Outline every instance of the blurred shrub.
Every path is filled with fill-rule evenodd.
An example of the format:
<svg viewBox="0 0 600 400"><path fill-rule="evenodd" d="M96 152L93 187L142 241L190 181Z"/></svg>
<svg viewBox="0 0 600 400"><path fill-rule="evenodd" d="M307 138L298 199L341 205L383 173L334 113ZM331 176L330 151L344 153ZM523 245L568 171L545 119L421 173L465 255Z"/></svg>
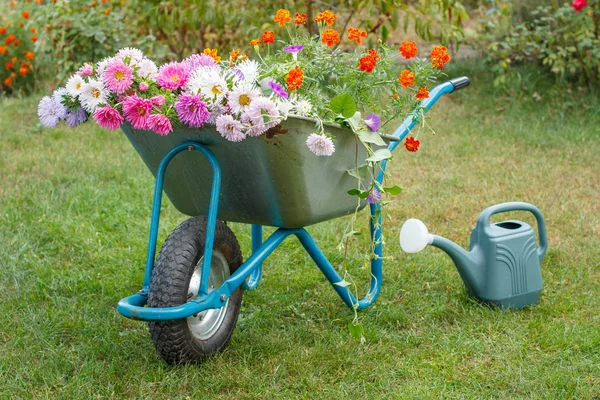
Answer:
<svg viewBox="0 0 600 400"><path fill-rule="evenodd" d="M572 80L589 85L600 85L600 0L583 1L577 0L571 5L567 3L537 6L525 13L522 8L515 10L512 2L498 3L488 13L483 24L482 44L496 76L495 85L508 85L515 77L511 72L511 65L535 62L554 73L558 80Z"/></svg>
<svg viewBox="0 0 600 400"><path fill-rule="evenodd" d="M28 92L34 89L33 66L37 62L34 50L34 44L38 39L36 26L31 17L34 11L28 3L19 6L15 3L10 4L0 15L0 92L11 93Z"/></svg>

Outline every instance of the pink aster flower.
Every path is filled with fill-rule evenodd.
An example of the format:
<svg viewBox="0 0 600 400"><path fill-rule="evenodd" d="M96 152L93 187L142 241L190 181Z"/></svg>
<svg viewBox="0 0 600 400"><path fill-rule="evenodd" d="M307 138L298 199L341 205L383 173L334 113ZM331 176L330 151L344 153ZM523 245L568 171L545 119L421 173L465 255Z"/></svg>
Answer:
<svg viewBox="0 0 600 400"><path fill-rule="evenodd" d="M165 115L159 114L152 114L148 119L148 129L152 130L160 135L164 136L168 134L173 131L172 125L169 119Z"/></svg>
<svg viewBox="0 0 600 400"><path fill-rule="evenodd" d="M331 138L324 135L313 133L307 139L306 143L311 152L318 156L329 156L333 154L335 150L334 144Z"/></svg>
<svg viewBox="0 0 600 400"><path fill-rule="evenodd" d="M90 76L93 72L93 67L87 63L85 63L81 68L79 72L81 76Z"/></svg>
<svg viewBox="0 0 600 400"><path fill-rule="evenodd" d="M140 92L144 92L148 90L149 87L147 83L145 82L141 82L138 86L138 88Z"/></svg>
<svg viewBox="0 0 600 400"><path fill-rule="evenodd" d="M102 79L106 88L117 94L121 94L127 91L131 86L133 82L133 68L126 64L121 59L116 59L109 62L102 74Z"/></svg>
<svg viewBox="0 0 600 400"><path fill-rule="evenodd" d="M124 120L120 114L118 110L109 105L103 107L97 108L94 113L94 118L98 125L105 129L114 130L119 129Z"/></svg>
<svg viewBox="0 0 600 400"><path fill-rule="evenodd" d="M148 129L148 122L153 106L151 100L143 99L135 95L123 99L123 113L127 121L131 123L134 129L142 129L140 130Z"/></svg>
<svg viewBox="0 0 600 400"><path fill-rule="evenodd" d="M230 115L220 115L216 120L216 130L220 133L222 137L232 142L239 142L245 139L246 137L242 130L242 123L236 120Z"/></svg>
<svg viewBox="0 0 600 400"><path fill-rule="evenodd" d="M160 87L165 89L172 90L176 90L186 85L189 75L188 69L186 64L177 62L172 62L164 65L160 68L158 78L158 83Z"/></svg>
<svg viewBox="0 0 600 400"><path fill-rule="evenodd" d="M157 95L149 99L152 103L154 106L158 107L162 106L165 102L165 98L161 95Z"/></svg>
<svg viewBox="0 0 600 400"><path fill-rule="evenodd" d="M175 104L176 111L181 122L184 123L193 128L200 127L210 119L210 112L208 111L206 103L202 101L202 97L198 95L182 94L179 99Z"/></svg>

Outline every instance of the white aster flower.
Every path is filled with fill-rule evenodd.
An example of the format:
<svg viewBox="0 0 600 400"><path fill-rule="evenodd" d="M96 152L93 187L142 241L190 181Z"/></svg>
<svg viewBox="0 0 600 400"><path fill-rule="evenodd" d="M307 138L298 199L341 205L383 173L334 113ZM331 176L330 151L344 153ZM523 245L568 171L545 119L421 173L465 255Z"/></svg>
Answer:
<svg viewBox="0 0 600 400"><path fill-rule="evenodd" d="M304 116L306 117L310 115L312 111L312 105L309 101L302 99L304 100L300 100L295 103L295 111L293 112L295 115Z"/></svg>
<svg viewBox="0 0 600 400"><path fill-rule="evenodd" d="M318 156L331 156L335 151L334 143L330 137L322 135L316 133L312 133L307 139L306 143L311 152Z"/></svg>
<svg viewBox="0 0 600 400"><path fill-rule="evenodd" d="M257 61L253 60L245 60L238 64L237 69L241 74L242 78L239 80L249 84L253 84L258 79L259 65Z"/></svg>
<svg viewBox="0 0 600 400"><path fill-rule="evenodd" d="M205 97L216 103L220 102L224 97L228 89L227 82L218 71L211 69L206 71L202 70L197 70L188 81L187 88L191 93L200 93Z"/></svg>
<svg viewBox="0 0 600 400"><path fill-rule="evenodd" d="M108 64L114 61L115 57L109 57L107 58L106 58L97 63L96 70L98 76L102 76Z"/></svg>
<svg viewBox="0 0 600 400"><path fill-rule="evenodd" d="M118 51L116 57L122 60L129 59L129 64L134 65L138 65L144 59L144 55L141 50L132 47L128 47L122 49Z"/></svg>
<svg viewBox="0 0 600 400"><path fill-rule="evenodd" d="M84 84L79 98L82 105L84 109L90 113L93 113L98 106L106 103L107 97L108 94L101 81L91 79L88 83Z"/></svg>
<svg viewBox="0 0 600 400"><path fill-rule="evenodd" d="M143 78L152 80L156 80L158 73L158 69L155 63L151 59L143 58L138 64L137 75Z"/></svg>
<svg viewBox="0 0 600 400"><path fill-rule="evenodd" d="M262 134L279 123L281 118L277 107L273 101L265 97L259 97L253 101L246 112L242 116L242 122L247 125L249 136L258 136Z"/></svg>
<svg viewBox="0 0 600 400"><path fill-rule="evenodd" d="M74 74L74 75L70 77L68 81L67 80L66 88L69 94L76 98L80 94L85 83L84 79L80 76L76 74Z"/></svg>
<svg viewBox="0 0 600 400"><path fill-rule="evenodd" d="M260 92L252 86L248 85L240 85L235 87L234 87L232 91L228 93L227 97L228 99L228 104L231 109L232 113L235 114L246 111L252 102L254 100L260 96Z"/></svg>
<svg viewBox="0 0 600 400"><path fill-rule="evenodd" d="M242 130L242 126L241 122L236 120L230 115L221 115L216 120L216 128L219 133L225 138L230 141L235 142L239 142L245 139L246 137Z"/></svg>
<svg viewBox="0 0 600 400"><path fill-rule="evenodd" d="M294 107L293 103L283 98L278 98L276 101L277 108L283 119L287 119L289 115Z"/></svg>

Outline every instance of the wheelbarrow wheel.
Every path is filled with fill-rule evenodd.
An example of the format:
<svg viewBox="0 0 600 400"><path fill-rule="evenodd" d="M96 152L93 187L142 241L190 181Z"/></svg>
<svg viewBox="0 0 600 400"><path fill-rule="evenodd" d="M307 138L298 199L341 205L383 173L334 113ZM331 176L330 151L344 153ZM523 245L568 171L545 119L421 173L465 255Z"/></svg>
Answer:
<svg viewBox="0 0 600 400"><path fill-rule="evenodd" d="M149 323L150 335L158 354L167 362L171 364L198 362L221 351L227 346L236 324L241 304L243 292L241 286L230 296L223 308L207 310L185 319ZM152 274L148 302L148 307L170 307L180 305L197 298L202 268L207 219L204 215L186 220L173 231L162 246ZM209 283L209 292L219 287L242 263L241 251L235 235L223 222L217 220L214 242Z"/></svg>

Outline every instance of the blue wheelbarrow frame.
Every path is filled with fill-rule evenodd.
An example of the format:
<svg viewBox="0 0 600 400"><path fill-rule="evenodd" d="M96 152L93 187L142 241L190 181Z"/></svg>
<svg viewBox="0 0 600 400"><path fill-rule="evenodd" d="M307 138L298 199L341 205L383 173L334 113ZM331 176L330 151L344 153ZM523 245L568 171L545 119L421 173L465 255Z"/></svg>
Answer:
<svg viewBox="0 0 600 400"><path fill-rule="evenodd" d="M182 319L209 309L217 309L223 307L234 291L243 284L246 289L254 289L258 286L262 273L262 263L288 236L295 235L305 249L347 306L359 310L366 308L375 302L380 292L382 281L383 248L381 238L382 232L380 207L378 203L370 205L370 231L376 257L371 260L371 275L370 288L364 298L358 300L344 284L342 279L307 231L303 228L279 228L263 242L263 225L252 224L252 254L221 286L209 292L208 285L221 187L221 169L218 159L210 149L202 144L190 141L175 146L163 157L157 169L144 279L142 289L138 292L119 301L117 309L120 314L131 319L150 321L162 321ZM168 165L176 155L187 150L200 152L208 161L212 170L212 179L207 217L207 228L200 286L197 298L179 306L160 308L145 307L148 297L152 272L155 260L164 178ZM441 84L432 89L429 98L420 103L425 112L432 107L440 97L469 85L468 77L460 77ZM392 135L388 148L392 152L418 122L413 115L409 115ZM383 160L376 181L382 183L387 162ZM373 222L377 214L377 223Z"/></svg>

